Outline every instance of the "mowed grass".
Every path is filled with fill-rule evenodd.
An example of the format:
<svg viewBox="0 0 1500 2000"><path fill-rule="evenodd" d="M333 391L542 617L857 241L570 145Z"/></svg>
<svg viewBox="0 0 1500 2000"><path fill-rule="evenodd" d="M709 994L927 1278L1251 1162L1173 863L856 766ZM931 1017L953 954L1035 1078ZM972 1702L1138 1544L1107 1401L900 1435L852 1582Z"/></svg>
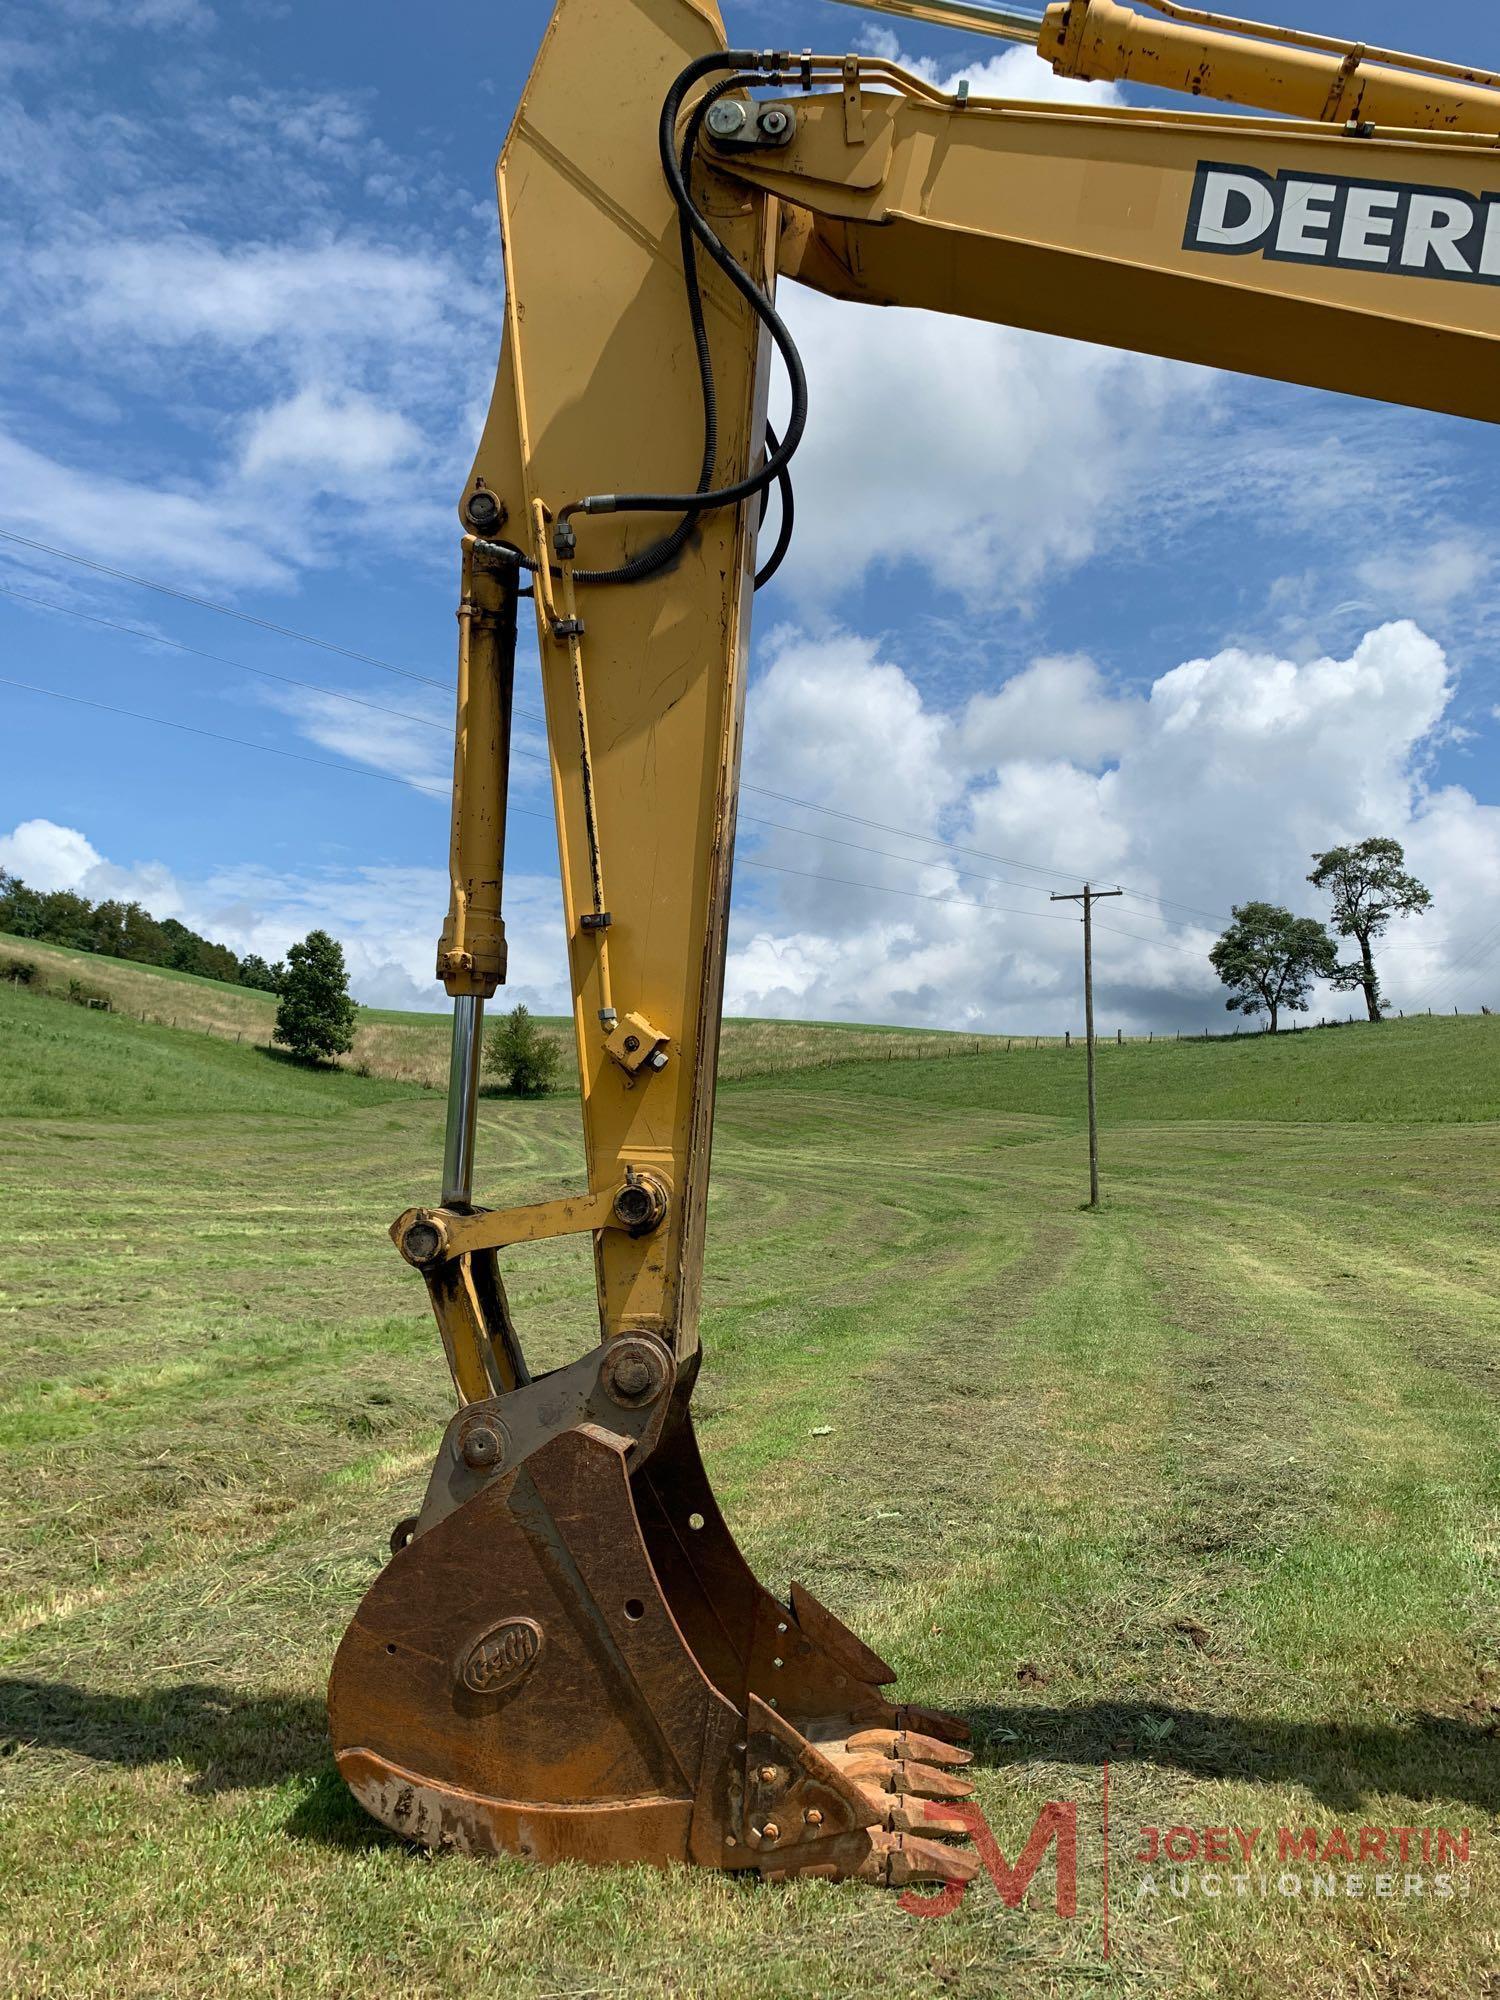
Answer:
<svg viewBox="0 0 1500 2000"><path fill-rule="evenodd" d="M727 1088L718 1121L699 1410L712 1473L750 1557L772 1584L797 1574L899 1667L904 1695L966 1711L977 1729L979 1802L1012 1859L1044 1802L1079 1809L1079 1916L1056 1915L1048 1870L1016 1911L984 1879L941 1920L857 1886L424 1859L362 1819L332 1774L320 1704L330 1655L399 1518L417 1502L450 1396L420 1287L383 1237L391 1215L434 1190L442 1107L430 1094L346 1075L311 1077L211 1041L31 1000L69 1024L66 1050L49 1051L0 1018L0 1112L60 1053L79 1077L135 1075L107 1123L82 1104L0 1123L11 1249L0 1297L0 1436L10 1488L0 1627L0 1993L33 1996L503 1992L615 1996L1125 1994L1491 1996L1500 1955L1500 1502L1495 1393L1500 1384L1500 1047L1494 1022L1416 1023L1303 1038L1103 1052L1106 1207L1082 1211L1081 1056L1041 1051L822 1068ZM1278 1894L1274 1828L1467 1828L1470 1860L1418 1894L1323 1896ZM489 1100L480 1109L484 1197L537 1199L578 1178L577 1105ZM517 1321L543 1364L592 1343L591 1269L579 1244L519 1252L508 1268ZM1248 1892L1180 1895L1136 1859L1144 1826L1263 1829ZM1111 1770L1111 1953L1103 1957L1102 1765ZM258 1072L284 1093L223 1110L217 1092Z"/></svg>
<svg viewBox="0 0 1500 2000"><path fill-rule="evenodd" d="M6 968L20 962L34 969L29 996L64 1000L73 981L108 999L114 1009L144 1025L200 1034L244 1048L267 1048L272 1041L277 1003L273 995L192 975L0 934L0 991L6 987ZM890 1027L751 1019L724 1022L718 1071L726 1081L854 1061L924 1060L1004 1047L1000 1038ZM357 1074L426 1089L446 1088L451 1036L449 1012L408 1012L360 1007L352 1050L341 1065ZM573 1078L576 1060L572 1024L563 1018L543 1018L540 1024L560 1049L563 1078ZM492 1017L509 1005L503 992L489 1005Z"/></svg>

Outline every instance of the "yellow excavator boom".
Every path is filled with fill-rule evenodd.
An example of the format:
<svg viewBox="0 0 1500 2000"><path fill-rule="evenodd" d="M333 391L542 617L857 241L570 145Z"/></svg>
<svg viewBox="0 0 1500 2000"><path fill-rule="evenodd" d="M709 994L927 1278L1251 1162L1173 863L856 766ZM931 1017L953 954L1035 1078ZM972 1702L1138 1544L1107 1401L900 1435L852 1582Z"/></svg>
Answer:
<svg viewBox="0 0 1500 2000"><path fill-rule="evenodd" d="M904 1881L968 1879L976 1862L957 1834L963 1721L890 1701L891 1669L798 1584L783 1601L754 1579L715 1503L691 1427L714 1095L758 513L768 487L785 487L807 412L806 378L774 298L778 274L854 302L918 306L1491 420L1500 416L1500 121L1493 79L1164 6L1152 22L1103 0L1074 0L1035 23L1038 47L1067 72L1169 82L1292 118L952 97L879 56L728 50L714 0L559 0L499 160L498 189L506 265L503 342L494 398L460 507L464 548L449 914L438 969L456 1004L443 1199L396 1220L397 1248L424 1277L459 1395L419 1512L404 1523L336 1658L329 1700L339 1768L376 1817L430 1847ZM501 897L514 623L524 597L537 618L581 1087L587 1186L560 1200L490 1211L473 1202L474 1107L483 1006L506 973ZM533 1379L506 1303L499 1253L573 1232L593 1243L601 1339L577 1362ZM978 0L883 0L884 11L974 26ZM778 439L765 424L772 357L791 377L791 419ZM775 1257L776 1175L767 1164L767 1257Z"/></svg>

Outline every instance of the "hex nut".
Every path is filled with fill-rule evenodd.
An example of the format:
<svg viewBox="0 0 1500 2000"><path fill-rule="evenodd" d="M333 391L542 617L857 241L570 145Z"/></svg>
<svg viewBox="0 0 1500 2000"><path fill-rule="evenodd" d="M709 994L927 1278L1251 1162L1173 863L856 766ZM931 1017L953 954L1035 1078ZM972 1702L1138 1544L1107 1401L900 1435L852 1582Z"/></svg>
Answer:
<svg viewBox="0 0 1500 2000"><path fill-rule="evenodd" d="M616 1221L636 1234L648 1233L658 1227L666 1214L668 1198L666 1188L653 1175L641 1174L633 1177L617 1190L612 1204Z"/></svg>

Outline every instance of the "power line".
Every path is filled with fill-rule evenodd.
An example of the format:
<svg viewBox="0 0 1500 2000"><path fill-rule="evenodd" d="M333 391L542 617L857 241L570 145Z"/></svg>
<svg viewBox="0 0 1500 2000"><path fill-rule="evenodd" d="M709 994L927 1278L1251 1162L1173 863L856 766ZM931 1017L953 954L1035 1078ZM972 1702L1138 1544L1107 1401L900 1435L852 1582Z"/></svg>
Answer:
<svg viewBox="0 0 1500 2000"><path fill-rule="evenodd" d="M447 734L447 725L431 718L393 709L343 691L282 674L210 652L141 628L39 597L1 584L0 593L19 601L49 611L72 617L159 646L288 686L311 692L373 712L420 725ZM800 840L812 839L918 868L943 865L937 856L929 860L846 840L834 835L788 825L748 814L740 814L741 823L785 833ZM1016 881L987 872L953 868L958 879L992 881L1030 893L1046 893L1035 885ZM543 718L519 707L514 714L545 722ZM942 843L944 853L963 851ZM522 749L518 754L535 756L542 761L538 754ZM795 801L810 806L811 802Z"/></svg>
<svg viewBox="0 0 1500 2000"><path fill-rule="evenodd" d="M1055 913L996 905L990 902L904 889L847 878L838 878L811 871L796 870L783 865L747 859L736 862L736 867L747 867L793 876L820 883L860 889L948 906L978 909L989 913L1018 915L1028 919L1070 923L1078 920ZM1097 929L1110 929L1113 934L1127 937L1201 959L1202 954L1190 948L1097 924Z"/></svg>
<svg viewBox="0 0 1500 2000"><path fill-rule="evenodd" d="M292 640L372 666L395 675L451 692L450 684L368 654L272 622L240 610L163 583L120 570L100 562L1 528L0 537L12 542L70 562L100 574L145 588Z"/></svg>
<svg viewBox="0 0 1500 2000"><path fill-rule="evenodd" d="M89 623L216 664L220 664L277 683L310 692L379 714L417 724L447 734L447 725L407 711L399 711L340 690L305 681L212 653L137 627L45 599L1 584L0 593L42 609L78 618ZM748 814L739 814L740 823L782 832L804 841L811 839L917 868L947 865L935 856L930 860L899 854L810 829L800 828ZM960 879L991 881L1032 893L1043 893L1030 884L1016 882L987 872L954 868L953 872ZM523 749L518 754L544 761L539 754ZM246 747L269 747L251 745L243 739L225 739L244 743ZM515 713L529 716L529 711L517 709ZM417 786L418 790L431 791L426 787ZM874 888L882 885L865 885Z"/></svg>
<svg viewBox="0 0 1500 2000"><path fill-rule="evenodd" d="M450 794L413 780L238 737L11 678L0 675L0 684L103 712L254 751L400 786L446 802ZM788 868L782 865L745 858L737 865L870 892L1043 920L1072 921L1050 913L894 887ZM1136 933L1117 932L1148 944L1157 944L1196 957L1200 954L1159 939L1142 938ZM551 823L551 815L511 804L507 812Z"/></svg>
<svg viewBox="0 0 1500 2000"><path fill-rule="evenodd" d="M406 711L398 711L339 690L308 682L187 645L183 642L69 606L62 605L1 584L0 593L46 610L77 618L139 639L152 645L161 646L281 684L317 693L342 702L450 734L449 725Z"/></svg>
<svg viewBox="0 0 1500 2000"><path fill-rule="evenodd" d="M0 684L115 715L164 727L263 753L401 786L440 800L447 800L449 793L399 776L233 736L186 723L104 703L94 699L43 687L0 675ZM511 807L511 811L542 819L550 819L549 815L520 807Z"/></svg>
<svg viewBox="0 0 1500 2000"><path fill-rule="evenodd" d="M301 643L310 645L450 693L449 684L371 655L256 617L232 607L154 580L113 568L94 559L0 528L0 537L99 573L143 587ZM1034 873L1071 879L1077 871L1065 871L964 847L940 837L925 835L767 788L746 783L742 789L827 816L914 841ZM545 726L545 717L518 706L513 714ZM61 605L48 607L82 617L91 616ZM1034 885L1018 883L1011 885L1035 893L1046 893Z"/></svg>
<svg viewBox="0 0 1500 2000"><path fill-rule="evenodd" d="M449 693L449 684L371 655L257 617L221 603L123 570L2 528L0 537L102 574L143 587L248 624L287 639L306 644ZM1079 869L1065 870L972 848L938 836L930 836L747 782L741 789L806 810L956 854L1059 879L1076 879ZM444 727L426 718L386 709L360 698L233 661L69 607L49 603L1 585L7 595L135 636L266 678L280 681L356 705L435 728ZM1123 889L1131 898L1205 917L1216 924L1226 921L1222 916L1143 891ZM746 814L745 819L799 836L857 848L857 843L837 842L834 837L766 821L756 821ZM1002 877L979 876L973 871L958 871L972 879L992 879L1028 893L1047 894L1040 884L1007 881ZM513 714L545 726L545 716L518 706ZM886 858L920 866L913 858L886 854ZM862 849L873 854L885 854L884 850Z"/></svg>

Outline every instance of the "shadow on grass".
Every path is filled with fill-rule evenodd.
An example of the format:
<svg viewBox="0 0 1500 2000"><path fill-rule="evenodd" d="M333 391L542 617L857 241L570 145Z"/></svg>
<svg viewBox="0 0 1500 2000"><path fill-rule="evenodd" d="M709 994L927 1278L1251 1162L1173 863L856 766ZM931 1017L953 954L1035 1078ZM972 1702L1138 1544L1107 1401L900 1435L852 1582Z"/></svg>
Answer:
<svg viewBox="0 0 1500 2000"><path fill-rule="evenodd" d="M186 1790L197 1795L279 1784L295 1778L310 1781L285 1826L292 1837L350 1849L392 1844L397 1838L368 1817L342 1783L331 1757L326 1709L320 1700L294 1695L254 1695L196 1682L129 1693L96 1692L65 1683L0 1678L0 1761L27 1747L58 1749L99 1762L129 1766L180 1763L193 1769Z"/></svg>
<svg viewBox="0 0 1500 2000"><path fill-rule="evenodd" d="M256 1044L256 1054L278 1066L306 1072L332 1074L341 1073L341 1067L336 1061L316 1056L300 1054L275 1044L262 1045Z"/></svg>
<svg viewBox="0 0 1500 2000"><path fill-rule="evenodd" d="M1205 1778L1305 1786L1329 1807L1350 1810L1377 1795L1462 1802L1490 1812L1500 1811L1500 1739L1458 1719L1420 1713L1406 1725L1282 1722L1156 1704L1098 1703L1068 1707L982 1705L963 1712L973 1728L977 1764L1009 1768L1034 1760L1092 1765L1141 1763ZM336 1846L365 1848L394 1838L369 1820L347 1791L332 1764L323 1703L300 1695L251 1695L198 1682L121 1694L96 1692L65 1683L0 1678L0 1761L29 1745L64 1750L95 1761L134 1766L178 1762L192 1768L188 1791L202 1794L309 1779L309 1787L286 1823L290 1836Z"/></svg>
<svg viewBox="0 0 1500 2000"><path fill-rule="evenodd" d="M1195 1777L1306 1786L1326 1807L1352 1809L1380 1793L1415 1800L1459 1801L1491 1812L1500 1811L1500 1738L1460 1719L1419 1712L1405 1724L1276 1721L1152 1703L1102 1702L1069 1707L979 1705L960 1711L972 1727L976 1764L998 1769L1037 1760L1093 1765L1135 1763L1176 1770Z"/></svg>

